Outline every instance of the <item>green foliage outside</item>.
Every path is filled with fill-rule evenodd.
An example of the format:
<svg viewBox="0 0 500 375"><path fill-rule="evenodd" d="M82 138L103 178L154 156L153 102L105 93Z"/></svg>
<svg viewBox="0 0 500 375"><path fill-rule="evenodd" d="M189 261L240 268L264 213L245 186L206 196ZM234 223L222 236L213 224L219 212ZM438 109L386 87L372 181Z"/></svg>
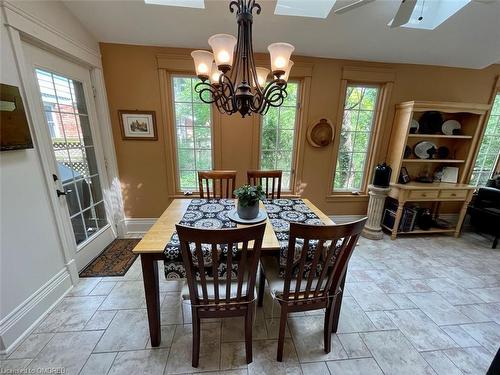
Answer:
<svg viewBox="0 0 500 375"><path fill-rule="evenodd" d="M346 95L337 161L334 180L334 190L356 191L361 189L365 172L365 168L366 160L376 108L379 89L374 87L352 86L348 86Z"/></svg>
<svg viewBox="0 0 500 375"><path fill-rule="evenodd" d="M197 170L212 170L211 111L210 105L202 102L194 89L195 85L200 81L196 78L186 77L173 77L174 97L174 105L176 125L177 158L178 164L180 188L183 191L189 191L197 190Z"/></svg>
<svg viewBox="0 0 500 375"><path fill-rule="evenodd" d="M295 139L295 130L299 85L295 82L289 82L287 86L287 91L288 95L281 107L275 108L270 108L266 115L262 119L260 168L264 170L272 170L279 169L283 171L282 180L282 188L286 190L290 189L294 147Z"/></svg>
<svg viewBox="0 0 500 375"><path fill-rule="evenodd" d="M177 157L180 187L182 191L197 190L197 171L212 169L211 109L209 105L202 102L193 87L200 81L196 78L178 76L173 78L174 100L176 127ZM268 170L279 169L283 170L282 186L285 190L291 188L290 183L291 177L295 136L295 129L298 94L298 83L290 82L287 88L288 95L281 107L269 109L268 113L262 118L261 150L261 157L260 161L261 169Z"/></svg>
<svg viewBox="0 0 500 375"><path fill-rule="evenodd" d="M473 171L471 177L470 184L477 186L484 186L489 178L490 178L500 154L500 94L497 94L493 106L487 125Z"/></svg>

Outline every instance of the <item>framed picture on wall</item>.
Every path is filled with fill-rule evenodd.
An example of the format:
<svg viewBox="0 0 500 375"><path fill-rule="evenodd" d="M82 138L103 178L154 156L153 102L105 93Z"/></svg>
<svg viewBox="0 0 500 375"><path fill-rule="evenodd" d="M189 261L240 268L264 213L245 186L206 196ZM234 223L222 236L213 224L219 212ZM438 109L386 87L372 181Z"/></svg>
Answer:
<svg viewBox="0 0 500 375"><path fill-rule="evenodd" d="M123 140L158 140L155 113L155 111L124 110L123 110L118 111L120 123L120 127Z"/></svg>

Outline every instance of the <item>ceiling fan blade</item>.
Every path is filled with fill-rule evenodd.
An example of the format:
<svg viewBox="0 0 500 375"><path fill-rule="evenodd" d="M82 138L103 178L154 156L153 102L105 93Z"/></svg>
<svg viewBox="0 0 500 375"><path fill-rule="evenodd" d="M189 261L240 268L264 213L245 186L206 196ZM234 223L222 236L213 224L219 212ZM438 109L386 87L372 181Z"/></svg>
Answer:
<svg viewBox="0 0 500 375"><path fill-rule="evenodd" d="M353 3L340 8L334 11L335 14L342 14L362 6L372 2L376 0L360 0Z"/></svg>
<svg viewBox="0 0 500 375"><path fill-rule="evenodd" d="M394 28L399 27L405 24L409 21L417 3L417 0L403 0L396 14L391 22L390 21L389 27Z"/></svg>

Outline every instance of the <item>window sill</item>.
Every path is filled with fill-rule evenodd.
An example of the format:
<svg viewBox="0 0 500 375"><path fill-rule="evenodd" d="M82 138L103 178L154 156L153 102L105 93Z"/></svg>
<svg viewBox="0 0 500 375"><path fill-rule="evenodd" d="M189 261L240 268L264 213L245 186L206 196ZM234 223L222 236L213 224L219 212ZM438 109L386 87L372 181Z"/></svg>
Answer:
<svg viewBox="0 0 500 375"><path fill-rule="evenodd" d="M352 194L341 193L337 194L333 194L329 195L325 198L327 202L338 202L343 201L341 202L358 201L356 202L363 201L368 201L369 197L369 195L365 193L354 195L356 194Z"/></svg>

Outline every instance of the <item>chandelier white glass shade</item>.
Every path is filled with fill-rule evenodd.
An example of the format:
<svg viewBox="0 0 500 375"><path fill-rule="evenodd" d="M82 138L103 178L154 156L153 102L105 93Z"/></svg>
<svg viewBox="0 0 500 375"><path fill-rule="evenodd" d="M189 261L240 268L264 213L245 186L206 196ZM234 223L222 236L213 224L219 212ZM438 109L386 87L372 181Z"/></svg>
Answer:
<svg viewBox="0 0 500 375"><path fill-rule="evenodd" d="M253 11L260 15L261 7L255 0L235 0L230 2L229 7L231 13L235 12L238 26L238 38L227 34L216 34L209 38L208 42L213 52L198 50L192 52L196 73L202 81L194 87L203 102L215 104L220 112L228 114L240 113L244 117L253 113L265 114L270 107L280 107L287 96L287 82L293 63L290 58L294 48L290 43L272 43L268 48L271 60L271 70L264 67L256 67L253 54L252 35ZM271 72L271 80L267 80Z"/></svg>

